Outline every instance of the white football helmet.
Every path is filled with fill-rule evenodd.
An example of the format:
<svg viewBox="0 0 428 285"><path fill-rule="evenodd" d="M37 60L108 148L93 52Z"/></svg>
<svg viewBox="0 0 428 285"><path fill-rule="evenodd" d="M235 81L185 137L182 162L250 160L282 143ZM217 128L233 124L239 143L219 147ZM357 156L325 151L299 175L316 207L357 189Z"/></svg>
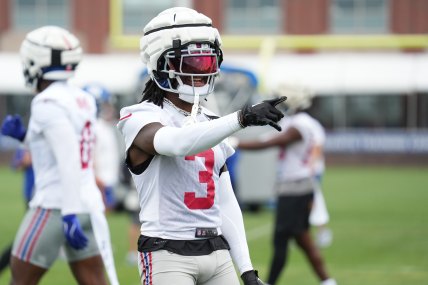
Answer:
<svg viewBox="0 0 428 285"><path fill-rule="evenodd" d="M287 113L292 114L296 113L296 111L301 110L307 109L311 106L313 97L313 93L309 88L302 84L297 82L293 83L286 82L282 82L276 86L272 93L276 96L286 96L287 100L283 102L287 110Z"/></svg>
<svg viewBox="0 0 428 285"><path fill-rule="evenodd" d="M212 27L212 22L210 18L192 9L183 7L175 7L164 11L150 21L144 28L144 34L140 41L140 53L142 60L147 66L148 72L159 88L179 94L179 98L193 104L195 96L205 97L213 92L215 78L218 74L222 60L221 39L217 29Z"/></svg>
<svg viewBox="0 0 428 285"><path fill-rule="evenodd" d="M75 69L82 57L82 50L78 39L68 31L62 28L54 26L45 26L29 32L21 45L20 52L26 85L36 91L38 83L40 79L53 80L65 80L73 76Z"/></svg>

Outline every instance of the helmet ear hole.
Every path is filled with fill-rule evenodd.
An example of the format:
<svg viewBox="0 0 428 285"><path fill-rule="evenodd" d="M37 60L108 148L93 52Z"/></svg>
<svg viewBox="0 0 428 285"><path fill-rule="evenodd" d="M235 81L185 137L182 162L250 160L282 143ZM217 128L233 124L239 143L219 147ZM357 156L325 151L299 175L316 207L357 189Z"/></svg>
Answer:
<svg viewBox="0 0 428 285"><path fill-rule="evenodd" d="M168 74L167 74L163 72L159 72L155 70L152 71L152 72L155 78L156 79L165 80L169 78Z"/></svg>
<svg viewBox="0 0 428 285"><path fill-rule="evenodd" d="M223 62L223 54L221 49L220 48L220 44L217 38L214 43L215 53L217 54L218 66L219 67L220 67L222 62Z"/></svg>
<svg viewBox="0 0 428 285"><path fill-rule="evenodd" d="M166 60L164 56L160 57L157 63L157 67L156 70L152 70L153 76L154 74L155 79L167 79L169 78L169 74L166 72L165 71L165 66Z"/></svg>

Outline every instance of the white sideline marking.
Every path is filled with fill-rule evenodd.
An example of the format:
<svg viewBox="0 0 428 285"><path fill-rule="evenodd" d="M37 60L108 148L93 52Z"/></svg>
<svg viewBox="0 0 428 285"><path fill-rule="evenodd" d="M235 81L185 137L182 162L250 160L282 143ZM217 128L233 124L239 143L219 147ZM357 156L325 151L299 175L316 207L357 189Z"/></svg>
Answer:
<svg viewBox="0 0 428 285"><path fill-rule="evenodd" d="M267 235L270 235L272 230L272 223L269 222L261 226L254 228L251 229L246 232L247 240L247 241L251 241L256 240Z"/></svg>

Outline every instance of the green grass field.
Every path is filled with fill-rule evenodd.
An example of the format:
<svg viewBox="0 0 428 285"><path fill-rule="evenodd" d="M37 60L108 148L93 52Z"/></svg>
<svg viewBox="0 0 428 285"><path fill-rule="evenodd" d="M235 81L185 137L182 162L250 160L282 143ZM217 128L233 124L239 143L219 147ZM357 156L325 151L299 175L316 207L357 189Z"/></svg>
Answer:
<svg viewBox="0 0 428 285"><path fill-rule="evenodd" d="M331 217L330 225L334 233L334 241L332 246L322 251L330 273L341 285L421 285L428 284L428 167L416 168L344 167L329 167L324 182L324 190ZM21 175L0 167L0 249L10 243L24 213L24 207L21 196ZM271 233L273 222L272 210L265 210L256 214L247 212L244 216L249 243L254 265L258 269L263 279L267 276L271 253ZM127 250L127 233L128 217L123 214L109 214L109 220L112 234L113 246L119 278L122 284L127 285L139 284L137 269L124 261ZM279 284L315 285L319 284L302 254L293 245L287 267L283 272ZM65 262L59 259L40 284L75 284ZM11 274L7 271L0 274L0 284L8 284Z"/></svg>

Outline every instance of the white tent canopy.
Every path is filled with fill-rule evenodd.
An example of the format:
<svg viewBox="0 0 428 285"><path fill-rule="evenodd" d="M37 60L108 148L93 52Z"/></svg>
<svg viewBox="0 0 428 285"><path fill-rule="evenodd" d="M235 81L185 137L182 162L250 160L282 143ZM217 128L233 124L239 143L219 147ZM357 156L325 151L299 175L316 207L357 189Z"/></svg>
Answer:
<svg viewBox="0 0 428 285"><path fill-rule="evenodd" d="M250 55L232 57L231 63L254 70L264 81L265 87L274 86L280 81L297 82L307 85L319 94L383 94L414 92L428 92L428 53L316 53L314 54L280 54L270 59L268 63L260 63ZM260 75L264 75L263 79Z"/></svg>
<svg viewBox="0 0 428 285"><path fill-rule="evenodd" d="M244 54L226 53L225 62L229 65L235 65L240 68L246 68L258 74L262 74L265 86L274 86L282 80L293 82L297 81L307 85L317 93L326 94L382 94L414 92L428 92L428 53L326 53L304 54L277 54L268 61L262 62L256 54ZM107 54L105 55L86 55L78 68L74 82L81 86L87 83L96 82L102 84L112 92L119 94L126 94L134 92L138 84L138 78L144 67L138 55L128 54ZM0 53L0 94L17 94L28 93L24 86L19 55L12 53Z"/></svg>
<svg viewBox="0 0 428 285"><path fill-rule="evenodd" d="M144 69L144 65L141 61L138 55L120 54L114 54L110 55L85 55L82 61L77 68L75 77L71 81L81 87L89 83L100 83L113 93L122 94L127 94L135 91L139 82L140 73ZM18 54L4 53L0 53L0 95L9 94L24 94L29 92L25 87L20 58Z"/></svg>

